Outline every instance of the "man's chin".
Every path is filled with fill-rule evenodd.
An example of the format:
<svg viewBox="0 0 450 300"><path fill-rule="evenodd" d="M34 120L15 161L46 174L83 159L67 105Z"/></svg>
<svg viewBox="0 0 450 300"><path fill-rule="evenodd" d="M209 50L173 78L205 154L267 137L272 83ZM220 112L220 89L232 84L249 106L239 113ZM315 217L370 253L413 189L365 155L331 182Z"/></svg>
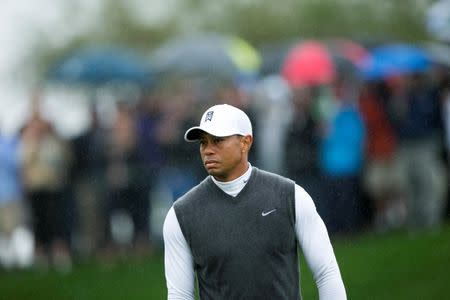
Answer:
<svg viewBox="0 0 450 300"><path fill-rule="evenodd" d="M216 173L218 173L216 169L212 168L206 168L206 170L208 174L214 176L218 174Z"/></svg>
<svg viewBox="0 0 450 300"><path fill-rule="evenodd" d="M221 177L222 173L222 171L221 173L218 169L214 168L206 168L207 173L212 176L217 177Z"/></svg>

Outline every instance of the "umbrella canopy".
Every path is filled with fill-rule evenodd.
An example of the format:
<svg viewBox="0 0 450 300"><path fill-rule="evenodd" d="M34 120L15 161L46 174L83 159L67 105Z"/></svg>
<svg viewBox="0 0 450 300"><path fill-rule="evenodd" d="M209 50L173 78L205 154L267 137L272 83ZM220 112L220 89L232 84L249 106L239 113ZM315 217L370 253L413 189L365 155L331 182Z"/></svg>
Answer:
<svg viewBox="0 0 450 300"><path fill-rule="evenodd" d="M281 74L288 82L293 87L305 85L317 85L330 83L335 78L335 65L331 54L325 45L317 41L311 41L302 41L291 49L284 60L281 69Z"/></svg>
<svg viewBox="0 0 450 300"><path fill-rule="evenodd" d="M358 67L362 66L363 62L370 56L370 52L366 48L360 44L352 40L343 38L336 38L328 41L327 45L332 53L336 56L340 56L348 60Z"/></svg>
<svg viewBox="0 0 450 300"><path fill-rule="evenodd" d="M278 74L280 73L282 64L288 53L293 47L299 43L298 39L293 40L289 40L283 42L271 43L261 46L259 50L261 54L262 60L261 71L261 75L265 76L269 75Z"/></svg>
<svg viewBox="0 0 450 300"><path fill-rule="evenodd" d="M431 61L429 54L421 48L407 44L389 44L387 45L381 46L374 49L371 54L362 64L363 73L366 79L379 79L388 77L393 75L413 73L426 71L430 67Z"/></svg>
<svg viewBox="0 0 450 300"><path fill-rule="evenodd" d="M157 71L161 74L168 74L182 76L187 76L191 75L219 77L228 79L237 80L258 75L261 59L258 52L247 42L237 37L223 36L215 34L201 34L201 35L177 37L170 40L157 49L152 56Z"/></svg>
<svg viewBox="0 0 450 300"><path fill-rule="evenodd" d="M446 42L450 42L450 0L439 0L433 2L429 7L426 12L426 27L429 32L433 37L439 41Z"/></svg>
<svg viewBox="0 0 450 300"><path fill-rule="evenodd" d="M426 43L425 48L431 59L433 63L445 65L445 66L450 67L450 44L435 42L431 42L427 44Z"/></svg>
<svg viewBox="0 0 450 300"><path fill-rule="evenodd" d="M139 84L146 84L149 82L151 73L145 61L127 49L103 47L89 47L77 51L65 58L51 69L49 73L49 79L52 80L71 84L76 83L99 85L111 82L129 82Z"/></svg>

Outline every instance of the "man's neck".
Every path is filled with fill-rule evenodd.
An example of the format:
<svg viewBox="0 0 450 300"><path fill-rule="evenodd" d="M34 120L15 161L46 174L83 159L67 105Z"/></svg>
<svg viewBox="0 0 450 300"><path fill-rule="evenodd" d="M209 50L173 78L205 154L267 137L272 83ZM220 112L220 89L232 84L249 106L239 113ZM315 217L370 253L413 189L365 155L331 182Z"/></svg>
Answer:
<svg viewBox="0 0 450 300"><path fill-rule="evenodd" d="M248 167L247 169L242 175L235 179L227 182L219 181L212 176L211 177L214 183L221 189L226 193L234 197L242 190L247 183L251 175L252 169L252 167L250 163L248 163Z"/></svg>

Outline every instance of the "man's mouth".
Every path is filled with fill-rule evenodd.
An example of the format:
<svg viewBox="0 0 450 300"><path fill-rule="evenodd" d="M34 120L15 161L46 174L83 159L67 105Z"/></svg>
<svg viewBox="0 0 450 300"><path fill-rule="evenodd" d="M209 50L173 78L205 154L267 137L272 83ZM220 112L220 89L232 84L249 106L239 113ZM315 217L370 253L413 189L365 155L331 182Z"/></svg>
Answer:
<svg viewBox="0 0 450 300"><path fill-rule="evenodd" d="M205 167L212 167L218 164L218 161L214 160L206 160L204 163Z"/></svg>

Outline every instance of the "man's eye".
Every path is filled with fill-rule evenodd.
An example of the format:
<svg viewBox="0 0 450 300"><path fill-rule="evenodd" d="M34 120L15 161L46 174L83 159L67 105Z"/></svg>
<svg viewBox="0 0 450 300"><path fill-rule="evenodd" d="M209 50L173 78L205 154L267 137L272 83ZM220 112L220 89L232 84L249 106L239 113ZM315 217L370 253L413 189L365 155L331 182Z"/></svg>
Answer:
<svg viewBox="0 0 450 300"><path fill-rule="evenodd" d="M214 138L213 142L216 144L217 144L223 141L225 139L221 138Z"/></svg>

